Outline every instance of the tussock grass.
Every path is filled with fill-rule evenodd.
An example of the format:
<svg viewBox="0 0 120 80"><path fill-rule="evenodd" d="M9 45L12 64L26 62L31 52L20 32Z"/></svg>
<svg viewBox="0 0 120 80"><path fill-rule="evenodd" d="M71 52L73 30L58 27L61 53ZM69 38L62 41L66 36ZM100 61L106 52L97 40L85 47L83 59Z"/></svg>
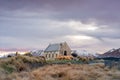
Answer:
<svg viewBox="0 0 120 80"><path fill-rule="evenodd" d="M96 64L92 65L86 64L54 64L50 65L48 64L44 66L40 67L39 63L40 64L43 64L45 62L44 59L43 59L39 57L21 56L15 56L17 57L13 57L5 59L1 59L0 62L0 80L120 80L120 71L114 68L112 69L110 69L106 67L102 64ZM37 64L39 67L40 68L36 68Z"/></svg>
<svg viewBox="0 0 120 80"><path fill-rule="evenodd" d="M3 68L5 72L9 74L9 73L16 72L27 71L32 68L36 68L36 67L41 65L44 64L45 61L41 58L40 57L36 57L22 56L19 55L17 56L4 59L1 59L0 62L0 67L2 70Z"/></svg>
<svg viewBox="0 0 120 80"><path fill-rule="evenodd" d="M19 80L120 80L120 71L113 69L115 70L109 70L111 69L105 70L107 68L102 65L96 65L80 64L79 65L75 64L67 65L69 64L57 65L52 64L54 65L52 65L47 65L43 67L41 67L37 69L33 70L29 72L23 72L17 73L13 73L8 76L5 77L9 80L14 80L12 79ZM6 79L1 79L4 80Z"/></svg>

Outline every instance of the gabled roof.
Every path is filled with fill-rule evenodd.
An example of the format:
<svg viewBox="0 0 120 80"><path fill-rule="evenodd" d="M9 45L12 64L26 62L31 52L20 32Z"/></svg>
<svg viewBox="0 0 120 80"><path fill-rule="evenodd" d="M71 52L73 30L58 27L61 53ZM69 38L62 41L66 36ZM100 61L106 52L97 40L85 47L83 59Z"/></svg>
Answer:
<svg viewBox="0 0 120 80"><path fill-rule="evenodd" d="M63 44L61 43L57 43L55 44L49 44L47 48L46 47L45 52L53 51L57 51L60 50L60 44Z"/></svg>

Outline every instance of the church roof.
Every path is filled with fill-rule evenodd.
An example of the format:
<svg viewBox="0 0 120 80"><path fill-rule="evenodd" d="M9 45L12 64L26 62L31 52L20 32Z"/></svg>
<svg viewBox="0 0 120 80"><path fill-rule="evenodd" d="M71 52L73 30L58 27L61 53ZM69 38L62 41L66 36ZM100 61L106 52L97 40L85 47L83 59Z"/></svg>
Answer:
<svg viewBox="0 0 120 80"><path fill-rule="evenodd" d="M60 44L62 43L58 43L54 44L49 44L47 48L46 47L45 52L53 51L57 51L60 50Z"/></svg>

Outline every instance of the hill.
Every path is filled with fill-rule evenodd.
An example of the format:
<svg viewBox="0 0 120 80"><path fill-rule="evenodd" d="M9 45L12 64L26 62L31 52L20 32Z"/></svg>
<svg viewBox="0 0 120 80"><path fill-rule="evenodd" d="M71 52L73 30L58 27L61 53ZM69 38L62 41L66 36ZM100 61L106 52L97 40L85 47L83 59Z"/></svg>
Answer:
<svg viewBox="0 0 120 80"><path fill-rule="evenodd" d="M101 58L120 58L120 48L118 49L112 49L99 56Z"/></svg>

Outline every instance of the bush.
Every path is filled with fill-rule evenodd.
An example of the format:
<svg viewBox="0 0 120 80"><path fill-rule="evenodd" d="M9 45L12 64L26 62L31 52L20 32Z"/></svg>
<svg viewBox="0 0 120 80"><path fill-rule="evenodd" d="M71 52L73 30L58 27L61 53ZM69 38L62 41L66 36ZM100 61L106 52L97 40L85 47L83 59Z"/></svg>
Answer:
<svg viewBox="0 0 120 80"><path fill-rule="evenodd" d="M24 71L28 71L30 69L38 67L44 64L45 61L41 58L39 57L35 57L25 56L21 56L19 55L17 56L4 59L1 59L0 61L0 65L7 73L11 73L17 71L19 72Z"/></svg>
<svg viewBox="0 0 120 80"><path fill-rule="evenodd" d="M11 73L15 71L16 71L14 66L5 64L1 65L1 66L5 71L7 73Z"/></svg>

